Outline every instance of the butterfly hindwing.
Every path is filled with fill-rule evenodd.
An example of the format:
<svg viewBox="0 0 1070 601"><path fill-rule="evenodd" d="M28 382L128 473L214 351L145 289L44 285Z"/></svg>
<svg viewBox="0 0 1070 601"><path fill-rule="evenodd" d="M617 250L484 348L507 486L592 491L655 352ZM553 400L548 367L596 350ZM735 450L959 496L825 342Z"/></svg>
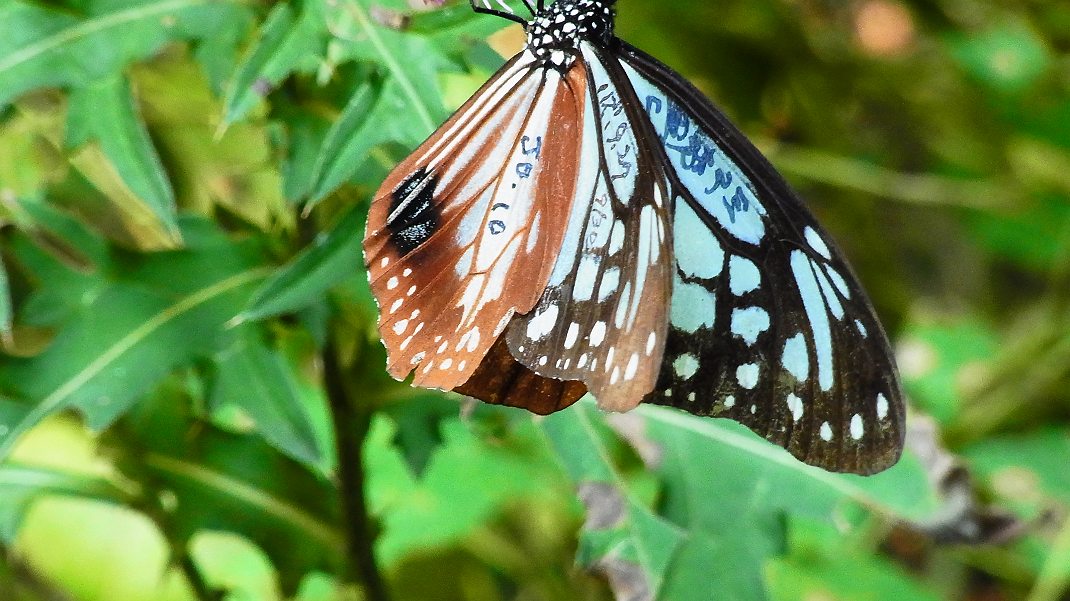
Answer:
<svg viewBox="0 0 1070 601"><path fill-rule="evenodd" d="M901 394L887 339L852 271L809 212L762 156L698 91L664 65L619 41L627 83L647 115L648 135L660 140L664 159L669 165L676 210L673 218L675 267L668 337L659 383L646 401L679 407L696 414L729 417L745 424L807 462L834 470L868 473L886 468L898 458L904 434Z"/></svg>

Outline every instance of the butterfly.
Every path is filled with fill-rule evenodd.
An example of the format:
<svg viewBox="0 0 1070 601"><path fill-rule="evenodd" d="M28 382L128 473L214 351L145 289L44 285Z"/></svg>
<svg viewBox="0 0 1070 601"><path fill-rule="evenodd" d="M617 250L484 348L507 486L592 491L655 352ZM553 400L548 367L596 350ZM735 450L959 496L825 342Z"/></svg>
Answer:
<svg viewBox="0 0 1070 601"><path fill-rule="evenodd" d="M527 44L433 134L389 174L371 202L364 248L370 284L380 308L379 330L388 353L388 371L398 380L412 375L414 385L454 391L489 402L546 414L564 409L589 391L605 411L626 411L644 402L680 408L695 415L735 419L805 462L830 470L870 474L895 464L903 446L905 412L895 364L884 330L844 257L799 198L760 153L695 87L662 63L614 36L615 0L522 0L532 18L524 19L502 1L470 0L475 11L516 21L526 28Z"/></svg>

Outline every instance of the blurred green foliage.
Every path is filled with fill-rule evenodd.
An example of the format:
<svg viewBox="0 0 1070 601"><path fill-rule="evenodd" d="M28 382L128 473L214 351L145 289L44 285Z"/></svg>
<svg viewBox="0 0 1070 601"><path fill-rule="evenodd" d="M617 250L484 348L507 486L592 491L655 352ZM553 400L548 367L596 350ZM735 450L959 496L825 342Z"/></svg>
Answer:
<svg viewBox="0 0 1070 601"><path fill-rule="evenodd" d="M360 251L367 201L391 166L442 122L504 60L487 44L515 50L520 38L502 20L474 15L464 1L427 11L403 0L266 3L190 0L0 0L0 546L0 598L18 600L378 599L375 572L395 599L1016 599L1056 601L1070 592L1070 3L963 0L619 1L618 34L681 71L714 98L790 179L851 257L895 341L908 393L972 470L976 493L1024 521L1015 540L979 547L940 545L923 531L947 511L915 454L873 479L834 475L803 466L739 427L650 407L609 422L586 402L544 420L407 387L386 377Z"/></svg>

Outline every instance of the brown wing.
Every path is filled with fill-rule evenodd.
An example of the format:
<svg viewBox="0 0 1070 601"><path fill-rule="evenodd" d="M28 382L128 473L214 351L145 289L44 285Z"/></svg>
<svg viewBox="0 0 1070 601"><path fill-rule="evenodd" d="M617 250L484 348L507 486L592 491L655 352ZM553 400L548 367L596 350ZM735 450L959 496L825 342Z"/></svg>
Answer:
<svg viewBox="0 0 1070 601"><path fill-rule="evenodd" d="M587 85L582 67L563 74L537 66L528 52L513 59L448 121L388 176L372 202L364 248L371 286L380 308L379 329L388 352L388 371L399 380L415 369L415 385L451 390L469 380L514 314L530 311L543 291L561 247L576 183L576 165Z"/></svg>

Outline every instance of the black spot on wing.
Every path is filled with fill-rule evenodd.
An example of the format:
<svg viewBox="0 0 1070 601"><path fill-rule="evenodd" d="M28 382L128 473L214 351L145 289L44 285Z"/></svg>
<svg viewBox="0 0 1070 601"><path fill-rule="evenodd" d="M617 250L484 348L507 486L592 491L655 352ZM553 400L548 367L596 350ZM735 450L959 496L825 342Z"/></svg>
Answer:
<svg viewBox="0 0 1070 601"><path fill-rule="evenodd" d="M386 225L392 242L402 256L416 249L436 231L440 224L440 216L433 201L434 193L438 183L438 178L428 172L426 168L421 168L400 184L392 193Z"/></svg>

